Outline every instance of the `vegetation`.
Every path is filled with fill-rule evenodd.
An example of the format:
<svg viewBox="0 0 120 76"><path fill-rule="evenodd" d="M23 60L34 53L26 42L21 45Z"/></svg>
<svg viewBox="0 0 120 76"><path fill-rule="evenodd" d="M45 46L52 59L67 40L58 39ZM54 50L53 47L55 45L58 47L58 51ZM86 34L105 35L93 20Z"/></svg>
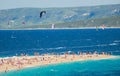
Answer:
<svg viewBox="0 0 120 76"><path fill-rule="evenodd" d="M100 6L82 7L78 7L60 8L20 8L4 10L0 10L0 29L16 29L33 28L51 28L51 25L54 24L56 28L70 28L87 27L91 27L100 26L104 24L109 27L119 27L120 25L120 4L115 4L117 5L104 5ZM46 15L45 13L40 19L40 12L42 11L46 11Z"/></svg>

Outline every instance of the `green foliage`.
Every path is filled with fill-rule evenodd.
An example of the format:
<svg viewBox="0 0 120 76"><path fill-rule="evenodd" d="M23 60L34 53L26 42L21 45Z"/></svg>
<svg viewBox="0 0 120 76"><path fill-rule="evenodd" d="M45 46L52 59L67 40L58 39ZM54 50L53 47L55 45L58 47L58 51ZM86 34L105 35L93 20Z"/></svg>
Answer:
<svg viewBox="0 0 120 76"><path fill-rule="evenodd" d="M87 20L83 20L71 22L61 23L55 25L56 28L73 28L86 27L94 27L98 26L98 27L104 24L105 26L110 27L120 27L120 16L114 16L116 17L103 18L93 19Z"/></svg>
<svg viewBox="0 0 120 76"><path fill-rule="evenodd" d="M18 29L35 28L51 28L51 24L55 24L55 27L58 28L71 28L86 27L90 27L99 26L103 24L104 24L110 27L112 26L114 27L118 26L119 28L120 22L120 4L115 4L117 5L104 5L100 6L82 7L78 7L60 8L20 8L4 10L0 10L0 29ZM46 11L46 15L45 13L41 19L39 16L39 15L41 11ZM24 25L23 23L24 21Z"/></svg>

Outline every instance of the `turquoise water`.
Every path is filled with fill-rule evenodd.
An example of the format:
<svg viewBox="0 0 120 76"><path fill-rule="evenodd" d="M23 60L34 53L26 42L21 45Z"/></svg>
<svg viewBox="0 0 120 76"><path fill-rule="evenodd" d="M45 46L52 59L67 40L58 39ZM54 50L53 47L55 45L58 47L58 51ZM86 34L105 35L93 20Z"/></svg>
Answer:
<svg viewBox="0 0 120 76"><path fill-rule="evenodd" d="M22 53L26 53L30 55L33 55L34 52L39 52L40 54L47 53L61 53L65 52L70 51L77 53L78 51L81 52L95 52L93 51L102 52L108 52L114 55L120 55L120 29L118 28L114 29L107 29L103 30L99 29L97 32L96 29L69 29L49 30L0 30L0 57L13 56L17 54L19 55ZM120 58L115 59L97 60L95 60L85 61L69 63L60 64L47 66L37 67L32 68L28 68L17 71L12 71L5 73L0 73L0 76L120 76Z"/></svg>
<svg viewBox="0 0 120 76"><path fill-rule="evenodd" d="M1 73L0 76L120 76L120 57L118 58L111 59L95 60L82 61L67 63L65 63L53 65L41 66L28 68L19 70L20 71L10 71L6 73Z"/></svg>

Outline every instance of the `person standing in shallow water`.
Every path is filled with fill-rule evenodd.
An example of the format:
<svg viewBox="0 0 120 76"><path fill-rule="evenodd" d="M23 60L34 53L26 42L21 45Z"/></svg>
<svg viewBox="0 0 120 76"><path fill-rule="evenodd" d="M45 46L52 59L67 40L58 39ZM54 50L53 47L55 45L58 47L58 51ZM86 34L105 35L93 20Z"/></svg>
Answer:
<svg viewBox="0 0 120 76"><path fill-rule="evenodd" d="M8 70L8 67L5 68L5 74Z"/></svg>

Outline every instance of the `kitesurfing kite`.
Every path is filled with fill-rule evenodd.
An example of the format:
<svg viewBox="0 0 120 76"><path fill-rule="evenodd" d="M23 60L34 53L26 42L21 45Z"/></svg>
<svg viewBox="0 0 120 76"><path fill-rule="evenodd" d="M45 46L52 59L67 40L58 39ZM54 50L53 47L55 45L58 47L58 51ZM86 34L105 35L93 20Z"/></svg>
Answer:
<svg viewBox="0 0 120 76"><path fill-rule="evenodd" d="M42 18L43 14L46 14L46 11L41 11L40 14L40 18Z"/></svg>

